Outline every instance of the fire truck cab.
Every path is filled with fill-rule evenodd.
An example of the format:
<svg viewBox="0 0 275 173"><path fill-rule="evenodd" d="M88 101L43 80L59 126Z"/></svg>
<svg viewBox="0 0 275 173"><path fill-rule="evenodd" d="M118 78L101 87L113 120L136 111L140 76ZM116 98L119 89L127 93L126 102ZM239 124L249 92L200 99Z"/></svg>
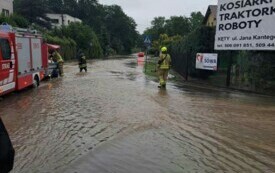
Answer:
<svg viewBox="0 0 275 173"><path fill-rule="evenodd" d="M46 63L47 61L47 46L44 46L42 36L33 31L27 30L29 29L13 28L5 23L4 25L0 25L0 96L13 91L23 89L32 85L37 87L42 79L44 78L45 69L47 65Z"/></svg>

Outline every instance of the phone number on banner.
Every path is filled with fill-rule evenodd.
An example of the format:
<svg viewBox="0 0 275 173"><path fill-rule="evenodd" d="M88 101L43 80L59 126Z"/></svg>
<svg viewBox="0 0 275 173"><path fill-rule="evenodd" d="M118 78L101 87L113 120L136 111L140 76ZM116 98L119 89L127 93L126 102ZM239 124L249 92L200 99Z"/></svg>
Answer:
<svg viewBox="0 0 275 173"><path fill-rule="evenodd" d="M250 43L246 43L242 44L225 44L224 47L229 48L259 48L270 47L268 48L272 47L275 47L275 43L267 43L269 44L265 43L258 43L254 44Z"/></svg>

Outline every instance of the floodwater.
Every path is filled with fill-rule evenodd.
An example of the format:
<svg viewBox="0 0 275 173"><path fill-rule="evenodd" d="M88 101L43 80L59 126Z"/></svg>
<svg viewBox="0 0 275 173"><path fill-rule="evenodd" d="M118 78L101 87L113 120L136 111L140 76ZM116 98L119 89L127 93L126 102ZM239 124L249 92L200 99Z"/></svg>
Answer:
<svg viewBox="0 0 275 173"><path fill-rule="evenodd" d="M72 63L65 65L65 77L45 82L37 89L30 89L5 96L1 102L1 116L9 132L16 151L15 166L13 173L152 173L217 172L275 172L275 99L271 97L207 87L174 80L169 83L166 90L158 90L156 79L145 77L142 71L142 66L137 65L135 58L96 61L89 65L88 73L79 74L77 65Z"/></svg>

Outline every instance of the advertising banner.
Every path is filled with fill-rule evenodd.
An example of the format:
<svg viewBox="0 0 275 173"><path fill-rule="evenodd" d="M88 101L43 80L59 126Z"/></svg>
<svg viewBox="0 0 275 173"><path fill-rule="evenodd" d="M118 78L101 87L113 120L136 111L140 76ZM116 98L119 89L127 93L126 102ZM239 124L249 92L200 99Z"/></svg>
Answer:
<svg viewBox="0 0 275 173"><path fill-rule="evenodd" d="M218 2L216 34L215 41L215 49L218 50L275 50L275 0L219 0Z"/></svg>
<svg viewBox="0 0 275 173"><path fill-rule="evenodd" d="M217 54L198 53L197 52L196 59L196 69L210 70L215 71L217 70L218 56Z"/></svg>

